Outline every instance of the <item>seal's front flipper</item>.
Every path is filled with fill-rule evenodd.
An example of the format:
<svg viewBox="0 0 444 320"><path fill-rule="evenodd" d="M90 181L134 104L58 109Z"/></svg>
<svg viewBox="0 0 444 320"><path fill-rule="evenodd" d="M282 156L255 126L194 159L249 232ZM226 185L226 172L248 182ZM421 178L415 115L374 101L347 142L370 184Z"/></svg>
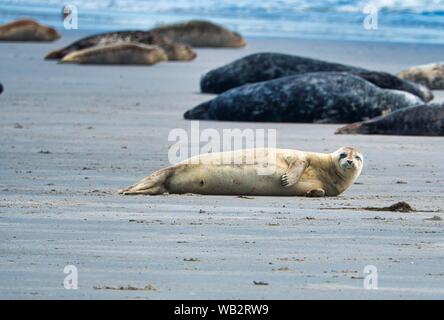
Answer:
<svg viewBox="0 0 444 320"><path fill-rule="evenodd" d="M305 161L298 160L294 160L289 162L289 165L286 171L281 177L281 185L284 187L290 187L298 182L301 177L307 166L307 162Z"/></svg>
<svg viewBox="0 0 444 320"><path fill-rule="evenodd" d="M306 195L308 197L324 197L325 195L325 191L323 189L319 188L317 189L313 189L307 192Z"/></svg>

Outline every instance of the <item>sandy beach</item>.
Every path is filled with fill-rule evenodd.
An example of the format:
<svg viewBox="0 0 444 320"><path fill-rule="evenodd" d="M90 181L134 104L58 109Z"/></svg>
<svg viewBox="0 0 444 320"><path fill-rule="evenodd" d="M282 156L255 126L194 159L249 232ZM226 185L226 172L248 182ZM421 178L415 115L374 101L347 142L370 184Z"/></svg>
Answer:
<svg viewBox="0 0 444 320"><path fill-rule="evenodd" d="M201 128L276 128L278 147L331 153L341 146L353 146L362 151L366 158L363 172L357 183L341 196L332 198L252 197L183 195L123 197L116 192L168 163L168 134L172 128L190 129L190 123L181 117L186 110L212 97L199 93L199 78L207 71L253 52L272 51L311 57L395 73L409 66L442 60L443 45L258 38L247 38L249 45L244 49L196 49L199 58L192 62L163 63L150 67L60 65L42 59L47 53L85 35L85 32L66 32L61 40L50 44L0 43L0 82L6 87L0 99L0 298L5 299L122 299L389 299L444 299L444 222L433 216L444 218L444 137L365 136L333 135L337 125L216 122L200 122ZM364 207L384 207L404 200L418 211L409 213L368 211ZM65 265L78 267L79 290L66 290L63 285ZM378 271L378 290L366 290L363 285L364 267L374 265ZM111 290L120 286L143 287L152 284L152 290ZM435 91L436 101L444 101L444 92Z"/></svg>

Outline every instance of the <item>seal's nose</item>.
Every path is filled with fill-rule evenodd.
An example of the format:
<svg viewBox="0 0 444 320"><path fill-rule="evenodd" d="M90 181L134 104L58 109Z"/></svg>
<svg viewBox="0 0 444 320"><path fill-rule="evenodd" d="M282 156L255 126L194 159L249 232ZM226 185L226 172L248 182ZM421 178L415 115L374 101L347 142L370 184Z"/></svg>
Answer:
<svg viewBox="0 0 444 320"><path fill-rule="evenodd" d="M353 162L352 160L347 160L347 163L351 165Z"/></svg>

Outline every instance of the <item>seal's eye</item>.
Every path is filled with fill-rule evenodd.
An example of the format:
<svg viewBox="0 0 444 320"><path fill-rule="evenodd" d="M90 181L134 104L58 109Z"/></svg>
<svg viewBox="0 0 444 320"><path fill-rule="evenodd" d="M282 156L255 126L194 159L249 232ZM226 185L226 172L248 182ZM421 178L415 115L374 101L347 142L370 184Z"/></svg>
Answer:
<svg viewBox="0 0 444 320"><path fill-rule="evenodd" d="M339 157L341 159L343 159L347 157L347 153L343 152L345 153L341 153Z"/></svg>
<svg viewBox="0 0 444 320"><path fill-rule="evenodd" d="M362 158L359 156L354 157L359 161L362 161Z"/></svg>

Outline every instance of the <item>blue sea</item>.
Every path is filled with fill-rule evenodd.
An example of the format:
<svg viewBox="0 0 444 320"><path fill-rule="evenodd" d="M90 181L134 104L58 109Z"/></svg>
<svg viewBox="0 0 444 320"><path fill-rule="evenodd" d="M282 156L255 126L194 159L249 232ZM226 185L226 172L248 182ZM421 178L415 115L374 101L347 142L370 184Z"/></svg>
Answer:
<svg viewBox="0 0 444 320"><path fill-rule="evenodd" d="M192 19L208 19L231 28L247 36L323 39L330 39L444 44L444 0L360 0L356 1L344 0L184 0L55 0L42 1L35 0L0 0L0 23L21 17L30 17L63 29L62 16L62 9L65 4L75 4L78 10L78 25L80 30L94 30L145 29L161 24ZM365 14L363 9L369 5L377 9L377 28L369 30L364 27Z"/></svg>

